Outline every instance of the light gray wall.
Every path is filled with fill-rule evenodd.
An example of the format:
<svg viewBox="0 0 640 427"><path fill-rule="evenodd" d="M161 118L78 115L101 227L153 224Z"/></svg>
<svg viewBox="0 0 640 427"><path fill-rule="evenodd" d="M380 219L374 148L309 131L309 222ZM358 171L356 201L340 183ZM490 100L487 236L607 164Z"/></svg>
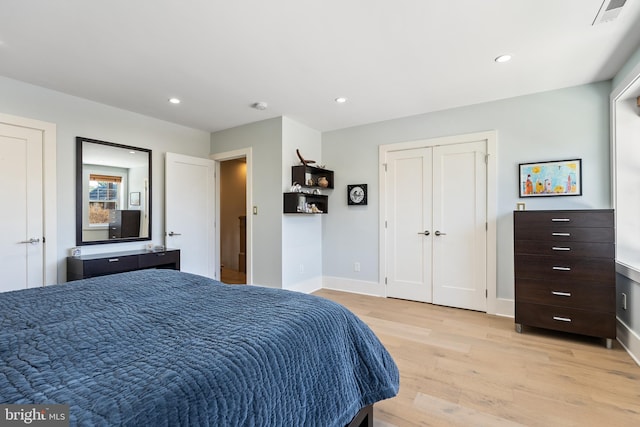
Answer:
<svg viewBox="0 0 640 427"><path fill-rule="evenodd" d="M282 216L282 226L283 288L298 290L314 290L322 287L323 266L322 251L322 222L327 215L309 215L287 214ZM305 159L312 159L321 165L321 133L284 116L283 121L282 156L283 160L282 177L282 185L283 191L289 191L292 183L291 166L301 164L296 152L297 148ZM323 194L328 194L333 190L323 190ZM282 213L282 204L280 208Z"/></svg>
<svg viewBox="0 0 640 427"><path fill-rule="evenodd" d="M609 81L486 103L323 133L322 138L322 154L328 168L335 171L336 188L330 197L331 213L324 219L323 236L324 275L378 283L378 221L378 145L493 130L497 130L497 180L497 289L499 298L512 299L514 292L513 265L513 229L512 214L517 202L524 201L527 209L557 209L610 208L609 123L608 98L611 86ZM537 198L523 200L518 198L518 164L524 162L581 158L583 170L583 196ZM346 184L367 183L369 187L369 202L367 207L346 207ZM354 261L361 262L361 272L353 272Z"/></svg>
<svg viewBox="0 0 640 427"><path fill-rule="evenodd" d="M210 146L211 154L222 153L252 146L253 170L252 191L253 203L258 209L258 214L253 216L252 243L253 283L271 287L281 287L282 279L282 254L281 249L282 227L282 176L283 172L282 157L282 117L252 123L246 125L213 133L210 138Z"/></svg>
<svg viewBox="0 0 640 427"><path fill-rule="evenodd" d="M164 153L168 151L198 157L207 157L210 149L209 133L169 123L138 114L9 79L0 77L0 112L57 124L57 186L58 282L66 282L66 258L70 248L75 246L75 137L80 136L145 148L152 149L152 243L164 245ZM90 246L83 246L82 253L94 253L144 248L144 242Z"/></svg>

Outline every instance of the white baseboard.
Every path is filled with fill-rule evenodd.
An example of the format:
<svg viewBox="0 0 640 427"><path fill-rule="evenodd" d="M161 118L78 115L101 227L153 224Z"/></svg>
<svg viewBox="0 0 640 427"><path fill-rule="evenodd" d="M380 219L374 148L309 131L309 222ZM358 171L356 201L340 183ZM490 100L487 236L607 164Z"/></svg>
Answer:
<svg viewBox="0 0 640 427"><path fill-rule="evenodd" d="M286 286L284 289L295 291L308 294L315 292L323 287L323 278L320 276L318 276L313 278Z"/></svg>
<svg viewBox="0 0 640 427"><path fill-rule="evenodd" d="M617 322L617 339L637 364L640 365L640 337L632 330L622 321L618 317Z"/></svg>
<svg viewBox="0 0 640 427"><path fill-rule="evenodd" d="M374 296L385 297L385 291L384 286L376 282L362 281L338 277L324 276L323 279L322 288L327 289Z"/></svg>
<svg viewBox="0 0 640 427"><path fill-rule="evenodd" d="M505 299L497 298L495 302L496 302L496 312L492 314L499 316L515 318L515 304L514 300L510 299Z"/></svg>

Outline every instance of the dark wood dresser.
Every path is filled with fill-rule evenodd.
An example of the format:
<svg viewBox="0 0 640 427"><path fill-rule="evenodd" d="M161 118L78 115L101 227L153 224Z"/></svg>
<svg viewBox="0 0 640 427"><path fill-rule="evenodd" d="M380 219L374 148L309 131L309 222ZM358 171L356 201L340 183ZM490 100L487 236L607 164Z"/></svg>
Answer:
<svg viewBox="0 0 640 427"><path fill-rule="evenodd" d="M69 281L111 274L131 271L152 268L162 268L180 270L180 250L176 249L166 249L168 250L154 252L141 250L85 255L67 258L67 280Z"/></svg>
<svg viewBox="0 0 640 427"><path fill-rule="evenodd" d="M527 325L604 338L609 349L616 335L615 292L615 235L613 210L572 210L542 211L514 211L515 306L516 331L521 333L523 325Z"/></svg>

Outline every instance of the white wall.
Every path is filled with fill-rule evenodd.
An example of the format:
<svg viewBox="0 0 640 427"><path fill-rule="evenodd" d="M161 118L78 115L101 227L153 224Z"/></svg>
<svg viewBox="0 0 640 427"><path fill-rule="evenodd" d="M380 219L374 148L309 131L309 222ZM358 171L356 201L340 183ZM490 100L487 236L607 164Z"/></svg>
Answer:
<svg viewBox="0 0 640 427"><path fill-rule="evenodd" d="M247 125L212 133L210 139L210 154L222 153L252 146L253 170L252 189L253 205L258 208L258 215L253 215L252 256L253 271L252 280L254 284L272 287L281 287L282 279L282 253L281 249L282 229L282 176L283 172L282 157L282 117L252 123Z"/></svg>
<svg viewBox="0 0 640 427"><path fill-rule="evenodd" d="M616 287L617 294L616 309L618 320L618 338L640 364L640 272L638 268L640 257L637 250L640 237L640 221L638 220L640 188L640 151L638 144L640 137L640 111L636 103L636 97L640 96L640 48L629 59L614 78L611 98L615 105L615 111L612 118L615 131L612 138L612 145L616 153L614 170L616 187L617 255L618 261ZM622 305L623 293L627 299L627 308L623 309Z"/></svg>
<svg viewBox="0 0 640 427"><path fill-rule="evenodd" d="M322 287L323 264L322 247L322 222L327 215L314 215L282 214L282 230L283 288L309 292ZM282 192L289 191L292 183L291 176L291 166L301 164L296 154L298 148L304 159L314 159L318 164L322 164L321 153L321 133L284 116L283 121L282 152L283 163L282 174ZM330 194L332 190L323 190L323 194ZM328 210L331 212L331 203ZM280 208L282 213L282 204Z"/></svg>
<svg viewBox="0 0 640 427"><path fill-rule="evenodd" d="M168 151L199 157L207 157L210 149L209 133L169 123L138 114L6 78L0 77L0 112L57 124L57 184L58 282L66 281L66 258L70 248L75 246L75 137L80 136L145 148L153 149L152 166L152 243L164 245L164 153ZM82 248L83 253L94 253L144 248L144 242L86 246Z"/></svg>
<svg viewBox="0 0 640 427"><path fill-rule="evenodd" d="M324 276L366 282L372 290L378 282L378 145L492 130L497 130L497 178L497 234L498 239L497 292L499 298L512 299L514 294L513 255L513 229L512 214L517 202L524 201L527 209L556 209L611 208L610 188L608 99L611 83L603 82L486 103L328 132L322 135L322 154L328 168L334 170L336 186L330 199L331 211L324 220L323 237ZM569 159L581 157L583 170L583 196L518 199L518 164L522 162ZM367 183L369 187L368 206L354 209L346 204L346 184ZM354 261L361 262L361 272L353 272Z"/></svg>

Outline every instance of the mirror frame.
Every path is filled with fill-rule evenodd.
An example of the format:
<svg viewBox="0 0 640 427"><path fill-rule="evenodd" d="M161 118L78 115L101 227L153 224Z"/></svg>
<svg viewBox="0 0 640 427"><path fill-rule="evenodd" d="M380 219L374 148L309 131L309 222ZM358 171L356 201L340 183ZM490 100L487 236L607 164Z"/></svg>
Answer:
<svg viewBox="0 0 640 427"><path fill-rule="evenodd" d="M152 240L152 150L88 138L82 137L76 137L76 245L81 246L101 244L106 244L121 243L139 241L147 241ZM82 150L83 142L87 142L104 145L147 153L148 161L148 237L130 237L117 239L113 239L89 241L82 241L83 218L83 148Z"/></svg>

